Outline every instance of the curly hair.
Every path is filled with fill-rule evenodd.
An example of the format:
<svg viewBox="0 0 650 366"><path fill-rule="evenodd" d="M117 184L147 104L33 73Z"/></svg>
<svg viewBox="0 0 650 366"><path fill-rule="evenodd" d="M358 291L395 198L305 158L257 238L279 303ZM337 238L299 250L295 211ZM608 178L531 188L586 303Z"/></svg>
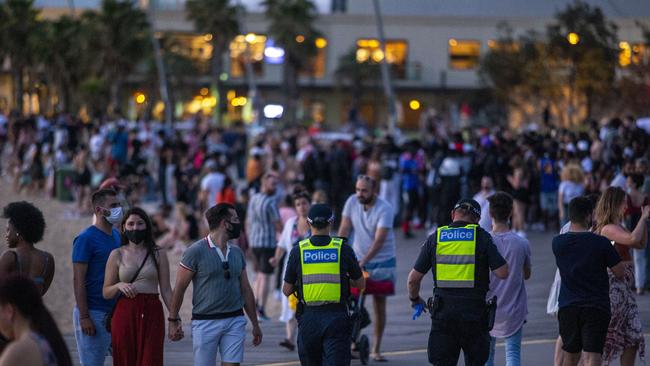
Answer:
<svg viewBox="0 0 650 366"><path fill-rule="evenodd" d="M34 244L42 240L46 225L42 212L31 203L24 201L10 203L3 208L3 218L8 219L11 224L24 240L29 243Z"/></svg>

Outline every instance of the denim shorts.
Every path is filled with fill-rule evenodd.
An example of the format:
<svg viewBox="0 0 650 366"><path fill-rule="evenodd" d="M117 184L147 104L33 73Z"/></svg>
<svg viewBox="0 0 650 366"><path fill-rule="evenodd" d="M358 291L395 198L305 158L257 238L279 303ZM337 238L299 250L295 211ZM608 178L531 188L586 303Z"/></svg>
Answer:
<svg viewBox="0 0 650 366"><path fill-rule="evenodd" d="M191 320L194 357L194 366L213 366L216 362L217 351L219 351L221 362L236 363L243 363L246 319L243 315L229 318L212 320Z"/></svg>
<svg viewBox="0 0 650 366"><path fill-rule="evenodd" d="M81 329L79 316L80 316L78 308L76 306L73 311L73 322L75 334L75 338L80 362L83 366L103 366L111 344L111 335L105 330L104 319L106 313L102 311L92 310L88 311L90 317L94 324L96 332L94 336L89 336L84 334Z"/></svg>

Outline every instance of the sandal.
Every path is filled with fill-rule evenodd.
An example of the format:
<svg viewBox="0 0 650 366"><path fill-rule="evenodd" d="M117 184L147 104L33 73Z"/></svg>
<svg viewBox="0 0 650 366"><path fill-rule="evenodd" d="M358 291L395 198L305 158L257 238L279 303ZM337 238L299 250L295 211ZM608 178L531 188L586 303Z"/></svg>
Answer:
<svg viewBox="0 0 650 366"><path fill-rule="evenodd" d="M380 354L373 354L372 356L371 354L371 359L375 362L388 362L388 361L385 357Z"/></svg>
<svg viewBox="0 0 650 366"><path fill-rule="evenodd" d="M286 348L290 351L294 351L296 346L287 339L286 339L278 344L281 345L279 346Z"/></svg>

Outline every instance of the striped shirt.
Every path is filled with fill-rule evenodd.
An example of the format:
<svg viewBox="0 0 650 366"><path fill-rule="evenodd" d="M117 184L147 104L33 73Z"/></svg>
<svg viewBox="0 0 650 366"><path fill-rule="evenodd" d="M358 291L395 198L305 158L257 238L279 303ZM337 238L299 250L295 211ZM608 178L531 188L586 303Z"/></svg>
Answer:
<svg viewBox="0 0 650 366"><path fill-rule="evenodd" d="M276 231L275 222L280 221L280 216L276 198L263 193L257 193L251 197L248 207L247 214L248 226L247 231L250 247L255 248L276 248Z"/></svg>

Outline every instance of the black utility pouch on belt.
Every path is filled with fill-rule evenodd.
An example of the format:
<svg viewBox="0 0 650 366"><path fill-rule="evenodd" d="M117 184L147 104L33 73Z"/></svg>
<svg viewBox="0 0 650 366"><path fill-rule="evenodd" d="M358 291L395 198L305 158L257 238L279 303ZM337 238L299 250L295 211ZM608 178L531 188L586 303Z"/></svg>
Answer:
<svg viewBox="0 0 650 366"><path fill-rule="evenodd" d="M428 298L426 306L432 318L434 316L437 311L441 309L442 304L442 300L440 296L439 295L435 295L432 297Z"/></svg>
<svg viewBox="0 0 650 366"><path fill-rule="evenodd" d="M487 310L486 308L487 314L487 327L488 331L492 330L494 325L497 306L497 298L498 297L494 296L489 300L488 300L486 304Z"/></svg>

